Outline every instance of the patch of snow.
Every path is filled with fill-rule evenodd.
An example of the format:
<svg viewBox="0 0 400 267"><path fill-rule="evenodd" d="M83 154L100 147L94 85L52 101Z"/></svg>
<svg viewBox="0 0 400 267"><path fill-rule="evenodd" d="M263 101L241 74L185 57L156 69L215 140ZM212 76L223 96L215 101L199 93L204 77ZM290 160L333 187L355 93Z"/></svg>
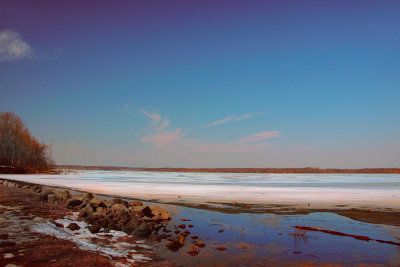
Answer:
<svg viewBox="0 0 400 267"><path fill-rule="evenodd" d="M4 256L4 258L7 258L5 259L16 257L11 253L6 253L2 256Z"/></svg>
<svg viewBox="0 0 400 267"><path fill-rule="evenodd" d="M103 255L110 257L120 257L124 258L130 262L142 261L153 260L140 254L131 254L137 251L132 248L139 247L137 244L131 244L124 242L115 242L121 237L127 236L125 232L111 230L108 234L105 233L93 234L89 231L88 226L85 222L71 220L67 218L64 219L57 219L56 222L62 224L65 228L60 228L49 222L34 225L30 228L34 231L46 235L56 236L57 238L71 241L78 245L81 249L99 252ZM107 237L112 243L108 245L104 244L94 244L90 239L105 239ZM80 229L73 231L66 227L72 223L76 223L80 228ZM145 248L148 245L141 244L140 247ZM152 249L149 245L148 247Z"/></svg>

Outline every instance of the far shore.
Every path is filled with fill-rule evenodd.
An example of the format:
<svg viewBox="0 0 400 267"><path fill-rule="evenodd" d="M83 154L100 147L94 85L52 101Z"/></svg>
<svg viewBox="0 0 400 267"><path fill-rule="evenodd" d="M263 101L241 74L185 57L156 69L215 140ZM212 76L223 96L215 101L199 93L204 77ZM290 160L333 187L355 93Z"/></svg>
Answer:
<svg viewBox="0 0 400 267"><path fill-rule="evenodd" d="M68 165L59 165L54 167L57 169L86 170L98 170L121 171L141 171L164 172L194 172L217 173L301 173L316 174L320 173L345 174L357 173L374 174L400 174L400 168L353 168L318 168L314 167L296 168L177 168L167 167L157 168L135 167L104 166L90 166Z"/></svg>

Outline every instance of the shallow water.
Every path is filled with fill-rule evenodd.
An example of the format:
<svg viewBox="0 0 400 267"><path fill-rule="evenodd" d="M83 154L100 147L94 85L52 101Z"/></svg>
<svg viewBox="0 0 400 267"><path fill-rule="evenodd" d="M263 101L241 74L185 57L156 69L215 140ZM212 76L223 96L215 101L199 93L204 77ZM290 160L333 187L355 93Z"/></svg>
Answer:
<svg viewBox="0 0 400 267"><path fill-rule="evenodd" d="M361 263L388 266L400 266L400 247L393 245L355 239L351 237L330 235L326 233L309 231L303 236L295 236L293 226L300 225L335 231L389 241L400 242L400 227L365 223L327 212L311 213L307 215L282 215L245 213L231 214L167 204L157 204L165 207L172 215L172 220L167 227L171 230L175 230L174 225L183 224L193 224L194 228L189 228L190 234L186 239L185 246L176 252L172 252L165 246L167 241L153 244L157 249L157 254L185 266L220 266L291 266L301 263L324 264L340 264L346 266L356 266ZM263 174L201 173L141 172L88 171L84 171L77 175L0 175L5 178L35 183L69 188L97 193L144 199L156 199L162 202L206 203L212 201L266 204L277 203L316 203L324 205L331 204L343 204L361 207L372 207L400 209L400 175L363 174ZM196 235L206 243L206 247L201 249L198 256L190 256L187 252L193 244L192 235ZM227 247L225 251L215 250L219 246ZM180 218L192 219L190 222L181 222ZM220 228L225 230L219 233Z"/></svg>
<svg viewBox="0 0 400 267"><path fill-rule="evenodd" d="M171 230L175 230L174 225L185 224L193 224L194 228L187 228L191 233L186 239L185 246L176 252L172 252L165 246L168 241L164 241L158 244L158 254L162 257L169 259L185 266L211 265L236 266L291 266L301 263L324 264L332 263L347 266L356 266L360 264L381 264L385 266L400 266L400 247L395 245L383 244L373 241L368 242L350 237L336 236L324 233L308 231L303 237L293 235L294 230L293 226L299 225L331 230L357 235L365 235L371 238L400 242L400 227L371 224L357 221L331 213L325 212L313 213L306 215L237 214L226 214L218 212L168 205L164 205L174 216L168 227ZM206 246L200 249L199 255L191 256L187 252L193 243L192 235L198 235L199 239L206 242ZM219 246L227 247L225 251L215 250ZM192 219L188 222L182 222L179 218ZM224 229L222 233L218 231Z"/></svg>
<svg viewBox="0 0 400 267"><path fill-rule="evenodd" d="M195 203L203 203L209 201L217 201L222 202L233 201L262 204L281 203L296 203L331 204L344 204L360 206L395 208L400 208L400 174L293 174L209 173L149 172L123 171L82 171L76 175L1 175L1 177L48 185L68 187L74 189L91 191L95 193L109 194L144 199L157 199L165 202L178 200Z"/></svg>

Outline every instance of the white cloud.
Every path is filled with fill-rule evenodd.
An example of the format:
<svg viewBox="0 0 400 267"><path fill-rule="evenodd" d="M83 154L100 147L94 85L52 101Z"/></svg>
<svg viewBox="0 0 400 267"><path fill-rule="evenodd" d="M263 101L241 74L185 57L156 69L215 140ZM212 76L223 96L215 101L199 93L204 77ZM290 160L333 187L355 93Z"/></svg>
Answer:
<svg viewBox="0 0 400 267"><path fill-rule="evenodd" d="M256 116L264 114L266 112L255 112L251 113L247 113L239 116L230 116L208 124L201 126L197 127L196 129L212 127L218 125L230 122L238 121L255 117Z"/></svg>
<svg viewBox="0 0 400 267"><path fill-rule="evenodd" d="M18 33L14 31L8 30L0 31L0 61L13 61L25 58L31 57L33 53L32 49L28 43L23 40L22 36Z"/></svg>

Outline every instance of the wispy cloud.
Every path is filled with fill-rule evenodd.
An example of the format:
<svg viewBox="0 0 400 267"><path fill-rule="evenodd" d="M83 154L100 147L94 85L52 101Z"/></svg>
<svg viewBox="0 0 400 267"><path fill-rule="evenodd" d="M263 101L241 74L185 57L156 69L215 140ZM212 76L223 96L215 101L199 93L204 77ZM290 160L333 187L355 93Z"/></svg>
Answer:
<svg viewBox="0 0 400 267"><path fill-rule="evenodd" d="M239 144L242 143L251 143L273 138L278 137L280 136L280 132L276 131L267 131L263 132L240 138L236 141L234 142Z"/></svg>
<svg viewBox="0 0 400 267"><path fill-rule="evenodd" d="M151 121L150 129L147 129L147 134L139 139L144 143L151 145L155 150L172 151L183 151L215 153L246 153L259 152L265 150L270 144L265 140L280 137L280 132L276 131L266 131L239 138L235 140L219 143L212 143L209 141L197 139L190 139L186 138L185 133L180 127L174 130L168 130L171 121L167 118L164 118L158 113L142 110L141 113L148 117ZM204 126L197 128L203 128L210 127L224 123L241 120L253 117L264 113L249 113L238 116L231 116Z"/></svg>
<svg viewBox="0 0 400 267"><path fill-rule="evenodd" d="M267 131L247 136L229 142L221 143L210 143L196 144L192 147L193 151L198 152L221 153L250 153L259 152L265 150L271 143L264 141L268 139L279 137L280 133L277 131ZM263 140L264 142L259 142Z"/></svg>
<svg viewBox="0 0 400 267"><path fill-rule="evenodd" d="M151 119L153 124L157 124L161 119L161 115L157 113L151 113L144 110L141 110L141 111L143 114Z"/></svg>
<svg viewBox="0 0 400 267"><path fill-rule="evenodd" d="M216 121L208 124L197 127L194 129L198 129L211 127L219 125L226 123L238 121L255 117L266 113L264 112L254 112L252 113L248 113L238 116L230 116Z"/></svg>
<svg viewBox="0 0 400 267"><path fill-rule="evenodd" d="M175 149L178 147L186 146L195 143L200 141L196 139L185 139L184 134L181 128L178 128L172 131L167 129L171 121L167 118L163 118L160 114L156 113L152 113L142 110L141 113L152 120L150 129L147 129L148 134L147 134L139 139L144 143L152 145L154 149L163 150Z"/></svg>
<svg viewBox="0 0 400 267"><path fill-rule="evenodd" d="M17 32L9 30L0 30L0 61L13 61L25 58L29 58L33 55L33 51L31 47L27 42L23 40L22 36Z"/></svg>
<svg viewBox="0 0 400 267"><path fill-rule="evenodd" d="M169 119L164 119L160 124L157 129L157 131L162 131L166 129L169 125L170 121Z"/></svg>

